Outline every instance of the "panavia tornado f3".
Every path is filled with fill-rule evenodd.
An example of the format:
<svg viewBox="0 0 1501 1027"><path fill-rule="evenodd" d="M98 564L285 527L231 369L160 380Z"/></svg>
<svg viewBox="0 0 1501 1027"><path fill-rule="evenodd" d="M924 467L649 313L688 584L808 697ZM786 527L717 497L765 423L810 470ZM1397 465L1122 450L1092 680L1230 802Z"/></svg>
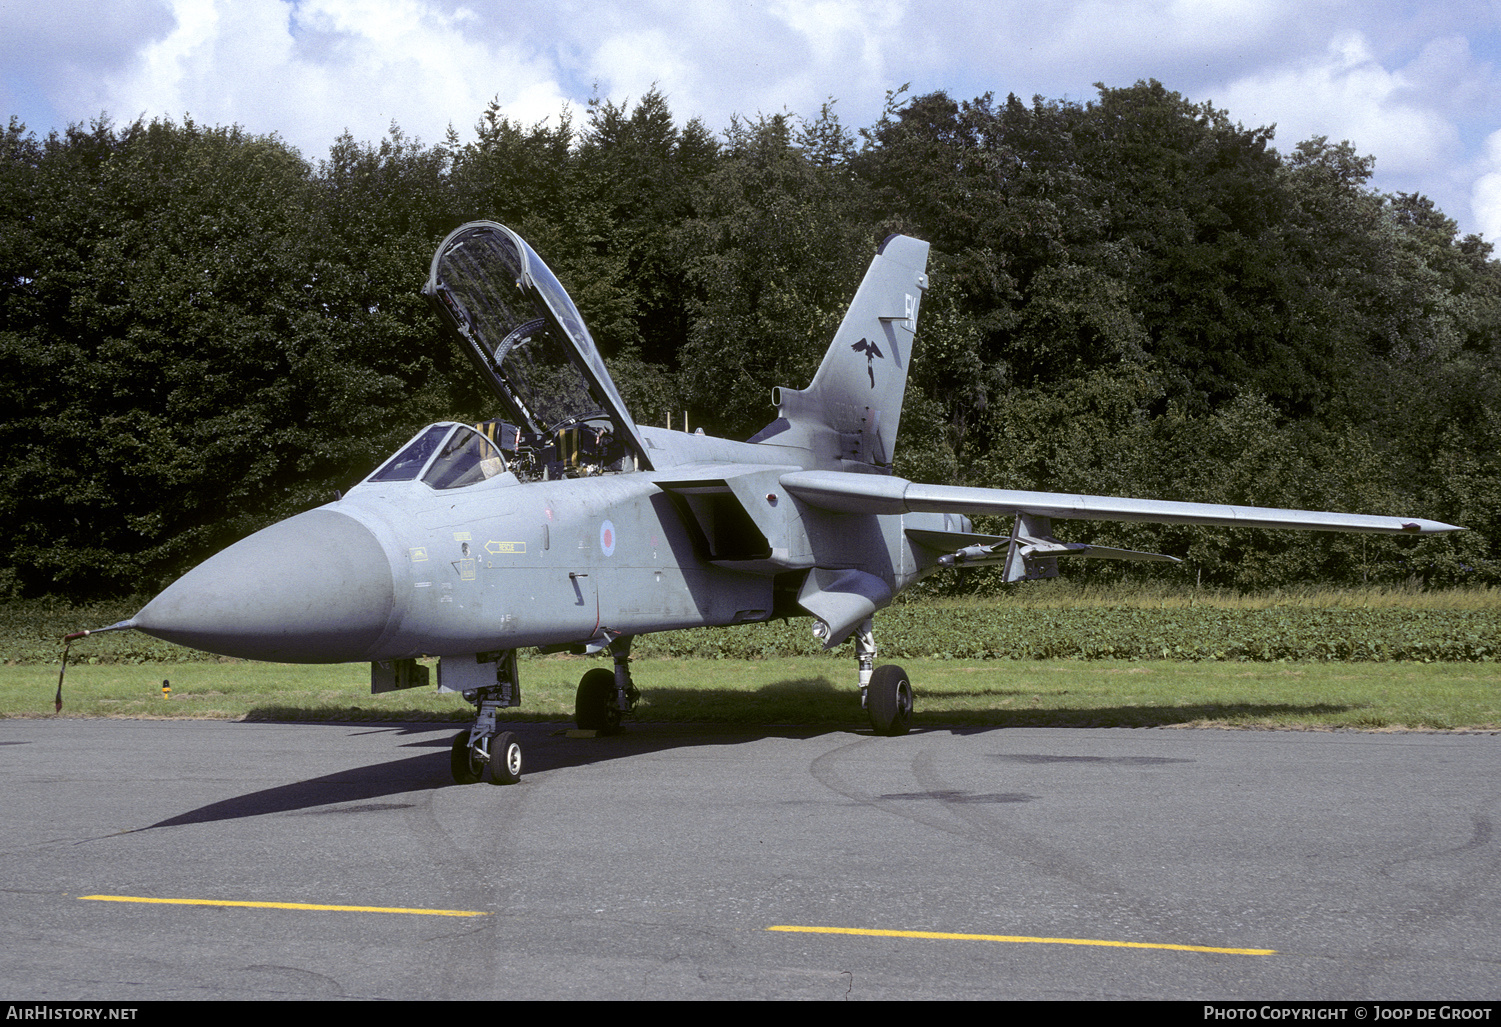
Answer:
<svg viewBox="0 0 1501 1027"><path fill-rule="evenodd" d="M501 416L482 424L431 424L339 500L265 528L199 565L114 629L133 628L172 642L236 658L299 663L370 662L375 693L429 683L422 657L437 657L437 689L461 694L477 708L475 724L452 742L454 779L514 783L522 775L522 745L497 719L498 710L520 705L517 650L609 652L614 666L585 672L576 693L579 728L613 731L639 700L628 660L634 637L650 632L805 616L827 649L853 638L861 701L876 734L903 735L910 727L914 692L901 667L878 664L872 618L903 588L945 567L996 565L1007 581L1053 577L1060 556L1171 562L1170 556L1058 541L1052 522L1070 519L1416 534L1459 530L1451 525L1419 519L920 484L891 474L913 341L926 282L927 242L895 235L882 242L810 386L772 390L777 418L746 442L636 424L623 402L578 309L539 255L518 234L494 222L464 224L441 242L423 292L496 398ZM1010 536L976 534L966 514L1013 517Z"/></svg>

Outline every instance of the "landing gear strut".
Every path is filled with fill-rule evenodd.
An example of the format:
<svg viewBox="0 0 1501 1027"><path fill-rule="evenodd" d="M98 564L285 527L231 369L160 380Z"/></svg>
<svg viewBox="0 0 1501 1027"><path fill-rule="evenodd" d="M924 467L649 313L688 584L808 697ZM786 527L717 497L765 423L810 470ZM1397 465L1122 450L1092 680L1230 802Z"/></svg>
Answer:
<svg viewBox="0 0 1501 1027"><path fill-rule="evenodd" d="M871 619L866 619L855 632L854 639L858 663L862 707L866 709L873 729L877 735L898 736L906 734L910 729L914 704L912 687L904 669L894 665L874 666L877 653Z"/></svg>
<svg viewBox="0 0 1501 1027"><path fill-rule="evenodd" d="M521 743L513 732L500 730L497 723L497 710L520 705L520 690L514 649L496 653L496 684L464 691L463 696L476 707L476 720L470 729L458 733L451 744L451 772L456 784L472 784L484 777L488 768L490 783L498 785L519 783L521 777L523 760Z"/></svg>
<svg viewBox="0 0 1501 1027"><path fill-rule="evenodd" d="M602 734L615 734L621 730L621 719L632 711L640 695L631 678L629 670L629 653L633 637L623 635L616 638L608 645L614 661L614 669L594 668L583 675L576 693L575 719L579 729L596 731Z"/></svg>

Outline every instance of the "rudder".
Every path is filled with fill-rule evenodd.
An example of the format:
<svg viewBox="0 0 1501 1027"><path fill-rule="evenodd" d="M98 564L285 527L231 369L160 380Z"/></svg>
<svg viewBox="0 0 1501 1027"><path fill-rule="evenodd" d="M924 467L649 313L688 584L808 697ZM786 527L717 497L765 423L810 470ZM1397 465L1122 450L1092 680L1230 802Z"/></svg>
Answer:
<svg viewBox="0 0 1501 1027"><path fill-rule="evenodd" d="M791 424L824 428L840 434L842 458L891 468L922 292L927 289L926 265L930 244L907 236L891 235L882 242L810 386L803 390L779 388L774 395L781 417Z"/></svg>

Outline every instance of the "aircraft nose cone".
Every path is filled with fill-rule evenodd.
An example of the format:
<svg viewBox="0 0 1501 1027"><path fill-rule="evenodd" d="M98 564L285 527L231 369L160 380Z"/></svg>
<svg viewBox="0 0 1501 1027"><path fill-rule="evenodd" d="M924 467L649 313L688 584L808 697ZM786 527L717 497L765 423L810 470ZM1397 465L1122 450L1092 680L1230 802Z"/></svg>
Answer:
<svg viewBox="0 0 1501 1027"><path fill-rule="evenodd" d="M395 605L391 563L376 538L362 523L342 513L321 509L294 516L244 539L190 571L145 606L134 618L134 627L159 638L221 655L267 661L316 663L361 661L368 655L387 627Z"/></svg>

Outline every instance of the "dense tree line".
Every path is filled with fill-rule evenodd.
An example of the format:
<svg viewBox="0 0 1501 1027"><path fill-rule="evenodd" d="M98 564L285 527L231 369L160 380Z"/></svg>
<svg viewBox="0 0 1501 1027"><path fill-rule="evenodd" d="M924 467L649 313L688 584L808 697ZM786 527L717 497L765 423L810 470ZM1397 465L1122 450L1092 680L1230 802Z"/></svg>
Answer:
<svg viewBox="0 0 1501 1027"><path fill-rule="evenodd" d="M1371 159L1320 137L1278 152L1272 134L1146 81L1085 102L889 95L881 120L855 134L841 124L832 101L815 116L738 118L717 134L695 119L682 128L656 91L631 104L596 98L582 115L522 126L492 106L480 116L474 143L422 144L394 127L377 145L343 137L313 163L278 139L184 121L78 125L41 139L14 120L0 138L0 452L0 593L90 595L151 590L231 540L347 489L424 422L487 416L486 398L417 293L436 243L457 224L482 216L513 226L544 255L584 311L637 418L744 437L771 419L770 388L807 383L879 239L899 230L934 246L897 467L906 477L994 486L1430 516L1475 528L1460 537L1416 540L1127 525L1069 525L1068 537L1171 552L1189 563L1163 573L1245 588L1313 581L1501 582L1501 263L1424 197L1374 192ZM1092 565L1075 573L1110 576L1141 569Z"/></svg>

